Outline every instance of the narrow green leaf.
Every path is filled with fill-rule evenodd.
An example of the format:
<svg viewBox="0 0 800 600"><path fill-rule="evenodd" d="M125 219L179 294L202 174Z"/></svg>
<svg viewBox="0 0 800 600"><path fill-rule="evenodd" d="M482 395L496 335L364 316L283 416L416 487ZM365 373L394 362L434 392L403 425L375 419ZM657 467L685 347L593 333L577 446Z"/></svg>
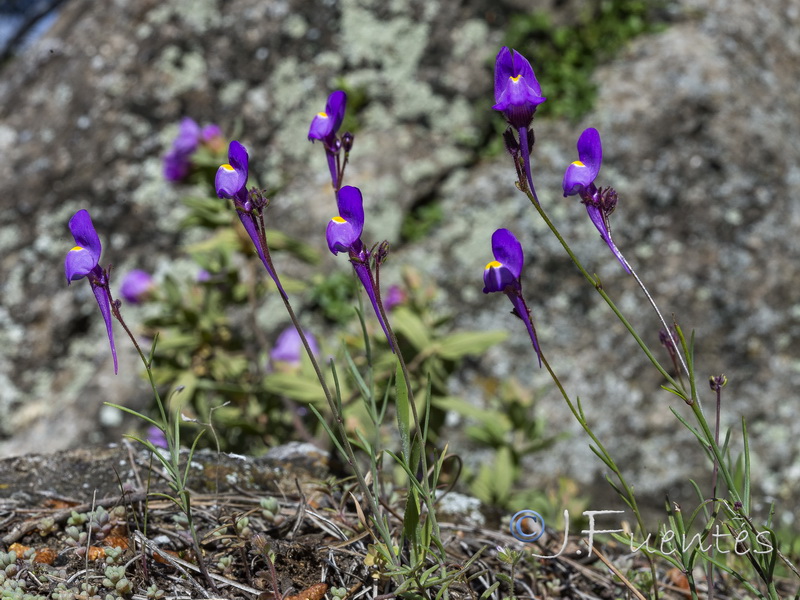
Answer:
<svg viewBox="0 0 800 600"><path fill-rule="evenodd" d="M363 310L363 302L362 297L359 293L357 296L358 300L358 306L355 310L360 323L362 333L362 337L365 347L365 356L368 365L372 365L372 357L370 337L367 328Z"/></svg>
<svg viewBox="0 0 800 600"><path fill-rule="evenodd" d="M673 414L689 431L693 433L700 443L706 452L709 457L713 460L713 456L708 449L708 443L706 439L702 433L694 427L682 416L677 412L674 408L670 407L670 410Z"/></svg>
<svg viewBox="0 0 800 600"><path fill-rule="evenodd" d="M425 412L422 431L422 441L423 447L427 445L429 430L432 393L432 382L430 373L428 373L425 400Z"/></svg>
<svg viewBox="0 0 800 600"><path fill-rule="evenodd" d="M711 519L711 515L708 510L708 502L705 501L705 498L699 486L694 479L690 479L689 481L695 492L699 500L700 504L694 512L692 518L692 522L700 510L704 511L705 520L708 521Z"/></svg>
<svg viewBox="0 0 800 600"><path fill-rule="evenodd" d="M410 458L408 462L410 468L413 472L417 472L419 468L421 459L421 454L422 450L421 441L419 436L413 436L413 439L411 441L411 449Z"/></svg>
<svg viewBox="0 0 800 600"><path fill-rule="evenodd" d="M429 334L429 328L422 322L418 316L405 307L401 306L394 309L392 315L394 328L398 333L402 334L417 351L421 351L425 350L431 345L432 341Z"/></svg>
<svg viewBox="0 0 800 600"><path fill-rule="evenodd" d="M367 400L371 395L369 389L363 379L355 363L352 358L351 354L345 345L344 350L345 358L352 377L355 380L363 399Z"/></svg>
<svg viewBox="0 0 800 600"><path fill-rule="evenodd" d="M329 426L327 422L313 404L309 404L308 407L317 418L320 424L326 432L329 439L333 442L342 457L343 455L346 459L347 455L343 447L338 439Z"/></svg>
<svg viewBox="0 0 800 600"><path fill-rule="evenodd" d="M423 491L422 484L417 479L414 473L403 458L390 450L386 449L383 451L392 458L398 466L400 466L409 478L410 487L421 492Z"/></svg>
<svg viewBox="0 0 800 600"><path fill-rule="evenodd" d="M742 416L742 428L744 452L745 469L743 487L743 496L742 498L744 514L750 515L751 497L751 488L750 484L751 480L751 465L750 458L749 437L747 431L745 416Z"/></svg>
<svg viewBox="0 0 800 600"><path fill-rule="evenodd" d="M196 447L206 430L205 429L201 429L195 438L190 449L188 454L183 478L181 484L182 489L186 489L186 483L187 481Z"/></svg>
<svg viewBox="0 0 800 600"><path fill-rule="evenodd" d="M495 488L499 498L506 498L510 497L512 488L516 475L511 454L511 449L507 446L503 446L497 450L494 460L495 484Z"/></svg>
<svg viewBox="0 0 800 600"><path fill-rule="evenodd" d="M338 375L334 361L331 359L329 364L334 381L335 396L334 397L335 411L335 415L339 416L343 414L342 401L342 396L341 387Z"/></svg>
<svg viewBox="0 0 800 600"><path fill-rule="evenodd" d="M163 425L157 422L151 418L145 415L127 407L112 403L108 402L104 402L105 405L112 407L132 415L158 428L163 430Z"/></svg>
<svg viewBox="0 0 800 600"><path fill-rule="evenodd" d="M606 454L602 452L596 447L594 445L590 445L590 450L604 462L612 471L616 471L617 468L612 458Z"/></svg>
<svg viewBox="0 0 800 600"><path fill-rule="evenodd" d="M500 581L497 581L483 592L480 597L480 600L487 600L492 597L494 593L500 585Z"/></svg>
<svg viewBox="0 0 800 600"><path fill-rule="evenodd" d="M421 545L420 533L419 529L420 507L419 498L416 489L411 488L407 497L403 522L403 529L405 538L410 542L412 557L412 564L417 564L418 559L417 552Z"/></svg>
<svg viewBox="0 0 800 600"><path fill-rule="evenodd" d="M284 373L270 373L263 378L263 386L265 390L279 396L284 396L305 404L310 404L312 403L321 404L325 402L325 397L320 385L316 379L305 379L299 378L296 374Z"/></svg>
<svg viewBox="0 0 800 600"><path fill-rule="evenodd" d="M396 400L396 416L400 435L401 445L401 451L405 461L410 461L410 408L408 392L406 381L400 362L398 361L396 367L395 378Z"/></svg>
<svg viewBox="0 0 800 600"><path fill-rule="evenodd" d="M356 436L358 437L358 441L356 441L351 439L351 445L357 446L369 456L374 456L374 450L371 443L367 439L360 429L356 429Z"/></svg>
<svg viewBox="0 0 800 600"><path fill-rule="evenodd" d="M468 355L480 355L484 353L493 346L505 340L508 336L507 331L492 331L486 332L468 331L451 334L440 339L436 347L436 354L447 360L456 360Z"/></svg>
<svg viewBox="0 0 800 600"><path fill-rule="evenodd" d="M662 389L675 395L685 402L687 400L684 393L674 388L662 385L661 387Z"/></svg>

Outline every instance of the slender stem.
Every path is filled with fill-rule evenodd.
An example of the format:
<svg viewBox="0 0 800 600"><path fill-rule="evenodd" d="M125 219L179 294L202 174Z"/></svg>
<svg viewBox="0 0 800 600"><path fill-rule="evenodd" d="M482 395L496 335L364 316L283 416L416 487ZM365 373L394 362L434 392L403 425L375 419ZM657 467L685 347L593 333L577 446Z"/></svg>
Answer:
<svg viewBox="0 0 800 600"><path fill-rule="evenodd" d="M424 493L426 506L428 510L428 517L431 521L434 539L439 539L440 533L434 505L435 499L432 494L429 478L429 471L422 423L419 417L411 381L410 373L395 334L388 319L380 294L380 265L376 263L375 295L381 318L388 332L394 350L399 362L404 377L415 426L415 435L420 445L420 458L423 477L421 481Z"/></svg>
<svg viewBox="0 0 800 600"><path fill-rule="evenodd" d="M152 371L152 366L149 360L144 354L134 335L124 320L120 311L121 303L113 299L111 294L110 289L106 288L112 312L113 315L123 328L133 344L143 363L148 377L164 427L165 435L170 436L167 417L164 405L157 388Z"/></svg>
<svg viewBox="0 0 800 600"><path fill-rule="evenodd" d="M714 436L712 432L699 402L694 402L690 405L695 416L696 421L700 426L710 449L713 455L713 459L718 466L732 499L734 503L741 502L741 498L735 486L734 478L730 471L726 465L720 447L714 440Z"/></svg>
<svg viewBox="0 0 800 600"><path fill-rule="evenodd" d="M715 390L716 394L716 413L714 437L714 444L719 445L720 420L721 412L721 386L717 385ZM714 524L717 520L717 513L718 509L717 502L717 484L719 465L715 457L712 473L712 498L714 503L713 518ZM709 561L707 567L708 600L713 600L714 596L714 587L713 580L714 566L713 562ZM712 545L708 554L713 557L715 552Z"/></svg>
<svg viewBox="0 0 800 600"><path fill-rule="evenodd" d="M602 287L601 281L588 273L555 226L532 196L529 196L531 202L551 231L561 244L575 265L586 279L590 282L635 340L650 361L666 380L678 391L684 390L658 361L647 345L617 307ZM686 400L684 391L684 400Z"/></svg>
<svg viewBox="0 0 800 600"><path fill-rule="evenodd" d="M673 345L676 354L680 362L684 372L689 376L689 370L682 354L673 334L672 329L666 322L656 303L646 287L636 272L624 256L620 254L631 274L641 289L657 315L661 323L669 338L670 343Z"/></svg>
<svg viewBox="0 0 800 600"><path fill-rule="evenodd" d="M721 414L721 386L717 386L716 391L716 416L715 421L714 442L718 447L719 443L720 424ZM719 464L715 457L712 475L712 496L716 501L717 493L717 484Z"/></svg>
<svg viewBox="0 0 800 600"><path fill-rule="evenodd" d="M526 127L519 128L519 138L520 150L523 161L523 168L528 190L530 193L535 205L539 208L541 208L533 183L532 178L530 162L530 155L528 137L528 128Z"/></svg>
<svg viewBox="0 0 800 600"><path fill-rule="evenodd" d="M346 455L347 461L356 476L362 494L369 503L374 517L374 521L390 553L394 556L394 552L391 535L384 521L381 517L382 513L378 503L370 489L362 472L358 465L346 428L342 414L327 383L302 327L280 282L277 272L274 268L269 251L263 223L263 214L259 214L259 220L263 226L259 227L259 236L263 254L277 285L276 286L289 316L298 334L320 384L336 424Z"/></svg>
<svg viewBox="0 0 800 600"><path fill-rule="evenodd" d="M635 497L633 489L629 484L605 447L595 434L582 413L573 403L558 377L547 360L544 354L540 353L539 358L551 377L573 415L595 445L597 452L603 456L603 461L613 472L623 489L626 499L634 513L639 528L643 536L646 530L642 515ZM656 600L658 596L655 562L649 551L643 550L649 561L653 580L653 588Z"/></svg>

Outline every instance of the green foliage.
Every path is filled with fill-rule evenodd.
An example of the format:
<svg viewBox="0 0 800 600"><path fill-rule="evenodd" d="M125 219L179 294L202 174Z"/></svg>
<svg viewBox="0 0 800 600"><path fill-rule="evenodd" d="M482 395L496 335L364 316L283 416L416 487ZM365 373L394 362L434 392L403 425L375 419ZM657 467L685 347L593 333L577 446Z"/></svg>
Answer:
<svg viewBox="0 0 800 600"><path fill-rule="evenodd" d="M213 423L217 436L208 436L201 444L214 444L227 451L256 453L264 447L322 433L316 418L305 409L311 406L322 408L326 400L308 357L303 356L296 364L275 363L268 358L273 337L261 332L256 309L277 292L271 280L262 276L263 268L232 209L221 200L194 196L185 200L189 211L182 227L203 232L192 237L203 240L184 249L194 264L208 275L201 279L188 275L167 274L151 296L144 324L148 337L159 336L151 367L156 384L171 400L171 411L180 410L188 426ZM452 332L451 318L433 309L437 290L409 269L403 274L403 303L391 312L402 347L414 361L411 384L413 390L425 389L430 374L434 398L445 394L447 379L465 357L479 355L506 337L504 332ZM283 283L305 307L304 311L324 316L328 324L340 330L342 347L334 351L320 335L321 352L326 356L344 352L357 356L366 347L353 305L362 290L351 269L338 269L310 276L310 284L289 280ZM367 319L370 333L374 383L387 383L394 375L394 358L370 311ZM306 244L269 230L271 250L284 252L312 267L321 263L320 255ZM357 394L348 378L339 382L346 416L363 424L367 414L353 399ZM437 439L444 421L444 411L436 408L431 418L431 440ZM359 368L365 365L363 359L356 358Z"/></svg>
<svg viewBox="0 0 800 600"><path fill-rule="evenodd" d="M355 312L353 308L353 299L358 290L358 283L356 278L350 273L345 270L336 270L326 275L318 274L313 277L309 295L314 307L319 309L328 320L336 323L343 324L353 321L355 317Z"/></svg>
<svg viewBox="0 0 800 600"><path fill-rule="evenodd" d="M415 242L428 236L434 228L438 226L444 219L444 214L442 206L439 202L432 202L415 207L406 215L401 226L401 238L403 242Z"/></svg>
<svg viewBox="0 0 800 600"><path fill-rule="evenodd" d="M464 431L477 447L493 450L492 457L481 465L478 472L465 472L465 481L473 495L490 505L509 509L523 492L515 486L523 477L523 462L525 458L549 447L558 438L547 434L545 420L537 416L533 395L512 378L501 381L491 378L481 382L488 400L486 406L477 407L460 399L446 396L434 398L433 406L442 411L451 411L462 416L467 424ZM530 508L533 504L519 508Z"/></svg>
<svg viewBox="0 0 800 600"><path fill-rule="evenodd" d="M665 6L668 0L659 0L655 3L642 0L595 0L583 4L568 24L554 24L549 12L539 11L513 16L507 28L504 44L519 51L530 60L547 101L537 111L537 115L565 117L575 121L591 109L596 98L597 88L592 79L592 74L597 66L610 58L630 40L639 35L657 30L664 25L658 21L658 11Z"/></svg>

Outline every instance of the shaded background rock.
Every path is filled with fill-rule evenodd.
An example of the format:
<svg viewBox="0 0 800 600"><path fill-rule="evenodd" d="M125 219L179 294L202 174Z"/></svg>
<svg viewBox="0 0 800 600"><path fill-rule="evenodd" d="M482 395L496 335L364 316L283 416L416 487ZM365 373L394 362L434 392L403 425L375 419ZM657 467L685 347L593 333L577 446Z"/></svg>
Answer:
<svg viewBox="0 0 800 600"><path fill-rule="evenodd" d="M305 141L308 122L340 79L367 94L348 180L363 189L368 214L367 239L397 239L402 215L423 198L440 198L447 219L426 239L394 250L392 267L409 262L428 272L447 293L440 301L456 306L459 327L511 328L512 337L452 381L453 390L481 403L477 374L515 375L542 395L538 406L555 430L575 433L529 464L531 486L565 473L587 484L598 479L599 465L543 372L535 371L525 331L508 315L505 300L481 295L480 271L490 257L489 237L496 227L512 227L526 249L525 285L543 345L570 392L581 397L599 433L642 493L680 493L680 483L704 465L689 435L668 411L671 401L619 325L571 265L515 187L508 157L486 158L480 151L493 121L491 64L512 7L492 8L481 2L357 2L155 1L94 3L70 0L49 34L5 69L0 84L0 146L2 285L0 289L0 413L4 454L73 447L105 436L95 416L103 399L141 407L150 400L133 357L122 351L120 376L114 377L103 328L86 285L64 286L61 263L71 241L65 223L78 208L89 208L106 242L103 258L119 271L138 266L162 273L174 268L183 193L162 181L160 161L183 115L218 124L247 144L261 185L282 187L269 215L287 232L323 249L322 230L333 209L322 152ZM575 141L584 126L597 126L604 138L604 166L598 183L617 187L622 201L612 220L616 241L649 285L663 310L697 333L699 386L710 374L727 373L723 425L737 427L740 413L748 418L759 479L767 496L787 498L800 479L795 393L800 383L800 281L797 277L800 175L798 101L800 11L788 0L756 6L746 0L680 4L681 17L662 33L642 37L594 74L601 90L595 109L578 124L541 120L536 126L535 179L545 209L649 343L657 347L658 324L636 288L606 251L580 204L560 197L562 170L575 158ZM340 268L327 255L322 269Z"/></svg>

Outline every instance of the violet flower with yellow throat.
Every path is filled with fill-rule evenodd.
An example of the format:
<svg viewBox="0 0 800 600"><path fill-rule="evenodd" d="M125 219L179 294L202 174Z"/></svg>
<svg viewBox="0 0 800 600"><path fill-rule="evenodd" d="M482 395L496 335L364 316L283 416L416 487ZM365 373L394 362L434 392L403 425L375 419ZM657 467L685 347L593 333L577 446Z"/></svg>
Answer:
<svg viewBox="0 0 800 600"><path fill-rule="evenodd" d="M215 186L217 194L220 198L232 198L238 216L253 244L262 263L282 295L286 295L273 268L266 238L266 232L263 212L269 202L260 190L254 188L248 191L246 187L249 174L249 158L246 148L239 142L235 140L229 144L229 162L219 167L215 179Z"/></svg>
<svg viewBox="0 0 800 600"><path fill-rule="evenodd" d="M502 292L509 298L513 306L512 312L524 322L527 329L540 366L542 366L542 356L531 315L522 293L521 275L524 262L524 257L521 245L514 235L508 229L497 229L492 236L492 248L494 259L486 265L484 272L484 293Z"/></svg>
<svg viewBox="0 0 800 600"><path fill-rule="evenodd" d="M537 107L547 99L541 95L540 85L528 60L516 51L504 46L497 55L495 67L495 104L492 109L502 112L510 126L505 138L507 148L514 159L521 186L524 178L537 206L538 201L532 179L530 157L534 141L533 131L530 127ZM512 130L518 134L518 140L514 138Z"/></svg>
<svg viewBox="0 0 800 600"><path fill-rule="evenodd" d="M313 118L309 128L308 139L313 142L317 140L321 141L324 147L334 190L338 191L341 186L347 155L352 146L353 136L346 133L340 138L337 134L345 115L347 97L345 92L338 90L330 94L327 101L325 110L319 113ZM342 149L344 149L345 159L344 164L340 158Z"/></svg>
<svg viewBox="0 0 800 600"><path fill-rule="evenodd" d="M64 263L65 273L68 284L76 280L86 278L89 282L105 323L112 354L115 375L118 371L118 363L113 334L112 321L112 301L109 288L109 280L108 271L98 266L102 250L101 242L87 210L83 209L75 213L68 223L76 245L67 253Z"/></svg>
<svg viewBox="0 0 800 600"><path fill-rule="evenodd" d="M359 189L352 186L344 186L338 191L337 200L339 215L329 221L326 231L326 238L330 250L335 256L340 252L347 253L357 276L365 290L368 296L389 344L390 348L394 351L392 339L387 326L383 319L380 302L380 292L371 268L371 262L373 258L373 251L366 248L361 239L364 223L363 197ZM375 258L378 265L386 250L381 244Z"/></svg>
<svg viewBox="0 0 800 600"><path fill-rule="evenodd" d="M612 239L609 218L615 209L618 201L617 193L612 187L598 188L594 182L598 175L602 164L602 146L599 132L593 128L588 128L580 135L577 145L579 159L568 166L564 176L562 185L564 196L578 195L585 206L590 219L599 232L601 237L621 264L627 273L631 273L630 266Z"/></svg>

